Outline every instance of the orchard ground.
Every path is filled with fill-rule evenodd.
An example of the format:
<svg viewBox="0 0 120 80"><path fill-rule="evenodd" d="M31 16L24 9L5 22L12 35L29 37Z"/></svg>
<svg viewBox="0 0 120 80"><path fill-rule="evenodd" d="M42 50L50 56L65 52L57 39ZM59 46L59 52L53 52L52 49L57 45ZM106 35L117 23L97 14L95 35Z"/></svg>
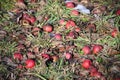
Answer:
<svg viewBox="0 0 120 80"><path fill-rule="evenodd" d="M70 1L60 0L0 0L0 80L120 80L120 0L74 0Z"/></svg>

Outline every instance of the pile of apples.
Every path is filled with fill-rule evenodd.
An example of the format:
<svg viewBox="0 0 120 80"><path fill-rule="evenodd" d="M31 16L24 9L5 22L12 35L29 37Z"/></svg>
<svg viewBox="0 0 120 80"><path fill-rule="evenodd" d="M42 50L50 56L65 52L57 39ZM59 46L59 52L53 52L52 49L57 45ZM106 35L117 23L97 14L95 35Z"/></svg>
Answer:
<svg viewBox="0 0 120 80"><path fill-rule="evenodd" d="M101 72L99 72L97 68L94 67L91 60L89 59L84 59L82 63L82 67L85 69L89 70L89 73L91 77L101 78L99 79L103 80L106 80L104 76L103 76Z"/></svg>
<svg viewBox="0 0 120 80"><path fill-rule="evenodd" d="M85 45L82 49L82 50L85 55L92 54L93 53L94 54L98 54L103 48L103 46L98 44L93 44L95 45Z"/></svg>
<svg viewBox="0 0 120 80"><path fill-rule="evenodd" d="M101 80L105 80L105 79L101 72L98 71L97 68L95 68L90 59L86 59L81 63L83 64L81 64L83 68L89 70L90 74L90 76L100 78ZM88 55L92 54L97 55L103 50L103 46L99 44L90 44L92 45L87 45L83 46L82 51L85 54L83 55ZM77 26L75 22L76 21L70 20L66 20L66 21L63 19L62 18L59 22L59 25L63 26L64 24L65 28L65 29L69 29L74 28L76 32L80 32L80 28L78 27ZM27 25L29 24L34 25L34 24L36 21L36 17L32 15L26 14L28 13L23 13L22 18L21 20L23 21L23 25ZM59 60L59 56L57 55L51 55L46 53L42 53L41 56L43 59L52 60L53 62L57 62ZM23 66L24 67L28 69L29 68L31 69L35 67L36 63L35 60L31 59L33 58L29 58L24 61L25 66ZM50 33L54 31L54 26L50 24L47 24L42 26L42 30L45 32ZM21 61L23 60L23 56L22 53L18 52L15 52L13 56L14 59L17 60ZM64 55L65 59L68 60L72 59L73 56L72 53L66 52ZM75 3L73 2L66 2L65 6L67 7L65 8L73 8L75 7ZM58 40L62 40L62 34L58 33L57 32L54 36L55 39ZM113 31L111 31L111 35L113 38L117 36L118 34L118 33L117 29L113 29ZM40 28L36 27L32 29L32 31L34 35L38 34L38 33L40 30ZM71 14L75 16L77 16L81 13L79 11L75 10L71 10ZM71 38L75 38L74 34L75 33L71 31L71 32L68 33L67 37L69 36ZM118 10L116 14L119 15L120 15L120 10ZM93 27L89 26L89 28L91 28L95 29L94 26L94 25L91 26ZM27 55L35 55L32 52ZM18 65L19 68L22 68L22 66L23 65L19 66L21 65ZM18 0L22 2L24 1L22 0ZM36 1L34 0L30 0L34 2Z"/></svg>

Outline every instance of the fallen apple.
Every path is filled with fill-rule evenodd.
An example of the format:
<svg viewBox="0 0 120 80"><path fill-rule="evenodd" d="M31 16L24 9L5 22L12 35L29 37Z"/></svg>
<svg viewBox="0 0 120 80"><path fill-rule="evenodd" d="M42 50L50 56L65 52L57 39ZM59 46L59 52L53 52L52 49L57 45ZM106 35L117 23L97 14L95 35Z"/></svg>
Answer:
<svg viewBox="0 0 120 80"><path fill-rule="evenodd" d="M82 67L86 69L89 69L92 65L92 64L91 60L87 59L85 59L82 64Z"/></svg>
<svg viewBox="0 0 120 80"><path fill-rule="evenodd" d="M80 32L82 30L78 27L76 28L75 29L76 32Z"/></svg>
<svg viewBox="0 0 120 80"><path fill-rule="evenodd" d="M24 67L29 68L33 68L35 65L35 61L31 59L27 59L25 62L26 66Z"/></svg>
<svg viewBox="0 0 120 80"><path fill-rule="evenodd" d="M113 38L116 37L118 32L117 29L113 29L111 33L111 35Z"/></svg>
<svg viewBox="0 0 120 80"><path fill-rule="evenodd" d="M47 32L52 32L53 31L53 27L50 25L45 25L44 27L43 25L43 30Z"/></svg>
<svg viewBox="0 0 120 80"><path fill-rule="evenodd" d="M42 56L42 58L46 59L50 59L52 57L48 54L44 53L40 55Z"/></svg>
<svg viewBox="0 0 120 80"><path fill-rule="evenodd" d="M66 2L66 4L65 4L67 8L74 8L75 6L76 5L72 2Z"/></svg>
<svg viewBox="0 0 120 80"><path fill-rule="evenodd" d="M120 10L119 8L116 12L116 15L120 15Z"/></svg>
<svg viewBox="0 0 120 80"><path fill-rule="evenodd" d="M67 22L63 19L59 20L59 22L60 25L65 25L66 23Z"/></svg>
<svg viewBox="0 0 120 80"><path fill-rule="evenodd" d="M32 32L34 35L38 35L38 34L40 30L40 28L36 27L35 26L32 30Z"/></svg>
<svg viewBox="0 0 120 80"><path fill-rule="evenodd" d="M73 10L72 9L71 14L77 16L79 15L79 11L75 10Z"/></svg>
<svg viewBox="0 0 120 80"><path fill-rule="evenodd" d="M75 27L76 25L74 21L72 20L68 20L66 24L66 29L69 29L71 27Z"/></svg>
<svg viewBox="0 0 120 80"><path fill-rule="evenodd" d="M70 53L65 53L65 58L68 60L72 58L72 54Z"/></svg>
<svg viewBox="0 0 120 80"><path fill-rule="evenodd" d="M13 56L14 58L15 59L22 60L23 58L22 54L18 52L16 54L15 52Z"/></svg>
<svg viewBox="0 0 120 80"><path fill-rule="evenodd" d="M92 49L92 52L95 54L99 53L103 48L103 46L101 45L95 44Z"/></svg>
<svg viewBox="0 0 120 80"><path fill-rule="evenodd" d="M66 37L69 38L74 39L75 37L75 33L72 31L70 31L67 35Z"/></svg>
<svg viewBox="0 0 120 80"><path fill-rule="evenodd" d="M36 18L33 16L29 16L31 17L25 18L29 21L30 21L31 24L34 24L36 22Z"/></svg>
<svg viewBox="0 0 120 80"><path fill-rule="evenodd" d="M55 34L55 39L57 40L61 40L62 39L62 35L60 34Z"/></svg>
<svg viewBox="0 0 120 80"><path fill-rule="evenodd" d="M82 50L85 55L87 54L91 54L91 50L90 46L87 46L87 45L83 47Z"/></svg>

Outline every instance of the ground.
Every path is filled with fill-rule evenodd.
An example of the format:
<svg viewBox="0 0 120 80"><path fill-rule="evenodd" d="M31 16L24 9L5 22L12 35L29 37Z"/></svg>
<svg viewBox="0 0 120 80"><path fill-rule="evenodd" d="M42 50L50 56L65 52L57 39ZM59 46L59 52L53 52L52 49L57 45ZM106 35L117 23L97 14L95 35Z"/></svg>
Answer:
<svg viewBox="0 0 120 80"><path fill-rule="evenodd" d="M120 80L120 1L118 0L72 0L72 2L66 2L63 0L0 0L0 80ZM78 9L80 10L74 8L81 4L82 8Z"/></svg>

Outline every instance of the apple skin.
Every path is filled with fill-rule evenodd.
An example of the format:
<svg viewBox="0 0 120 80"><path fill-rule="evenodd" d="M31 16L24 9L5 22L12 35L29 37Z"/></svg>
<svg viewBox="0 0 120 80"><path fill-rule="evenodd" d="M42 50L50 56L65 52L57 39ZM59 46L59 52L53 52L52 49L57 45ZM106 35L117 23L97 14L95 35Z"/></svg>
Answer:
<svg viewBox="0 0 120 80"><path fill-rule="evenodd" d="M42 58L46 59L50 59L52 57L48 54L44 53L40 55L42 56Z"/></svg>
<svg viewBox="0 0 120 80"><path fill-rule="evenodd" d="M77 16L79 15L79 12L76 10L72 10L71 13L72 15Z"/></svg>
<svg viewBox="0 0 120 80"><path fill-rule="evenodd" d="M66 53L65 56L66 59L68 60L72 58L72 57L71 53Z"/></svg>
<svg viewBox="0 0 120 80"><path fill-rule="evenodd" d="M29 20L31 24L34 24L36 22L36 18L33 16L29 16L31 17L27 18L28 22Z"/></svg>
<svg viewBox="0 0 120 80"><path fill-rule="evenodd" d="M113 29L111 33L111 35L114 39L116 37L118 32L117 29Z"/></svg>
<svg viewBox="0 0 120 80"><path fill-rule="evenodd" d="M25 62L26 66L24 67L29 68L33 68L35 65L35 61L31 59L27 59Z"/></svg>
<svg viewBox="0 0 120 80"><path fill-rule="evenodd" d="M68 20L66 24L66 29L68 29L72 27L75 27L76 25L74 21L72 20Z"/></svg>
<svg viewBox="0 0 120 80"><path fill-rule="evenodd" d="M119 8L116 12L116 16L117 14L119 17L120 13L120 9Z"/></svg>
<svg viewBox="0 0 120 80"><path fill-rule="evenodd" d="M82 50L85 55L90 54L91 54L91 50L90 46L87 46L87 45L83 47Z"/></svg>
<svg viewBox="0 0 120 80"><path fill-rule="evenodd" d="M72 2L68 2L64 5L68 8L74 8L75 6L76 5Z"/></svg>
<svg viewBox="0 0 120 80"><path fill-rule="evenodd" d="M19 53L14 53L13 58L14 56L14 59L22 60L23 58L22 54L18 52Z"/></svg>
<svg viewBox="0 0 120 80"><path fill-rule="evenodd" d="M44 27L43 25L43 30L46 32L52 32L53 31L53 27L50 25L45 25Z"/></svg>
<svg viewBox="0 0 120 80"><path fill-rule="evenodd" d="M82 64L82 67L86 69L89 69L92 65L92 64L91 60L87 59L85 59Z"/></svg>
<svg viewBox="0 0 120 80"><path fill-rule="evenodd" d="M103 46L101 45L96 44L94 45L93 46L92 50L93 54L98 54L103 48Z"/></svg>
<svg viewBox="0 0 120 80"><path fill-rule="evenodd" d="M60 34L55 34L55 39L57 40L61 40L62 39L62 35Z"/></svg>
<svg viewBox="0 0 120 80"><path fill-rule="evenodd" d="M60 25L65 25L66 23L67 22L63 19L59 20L59 22Z"/></svg>

